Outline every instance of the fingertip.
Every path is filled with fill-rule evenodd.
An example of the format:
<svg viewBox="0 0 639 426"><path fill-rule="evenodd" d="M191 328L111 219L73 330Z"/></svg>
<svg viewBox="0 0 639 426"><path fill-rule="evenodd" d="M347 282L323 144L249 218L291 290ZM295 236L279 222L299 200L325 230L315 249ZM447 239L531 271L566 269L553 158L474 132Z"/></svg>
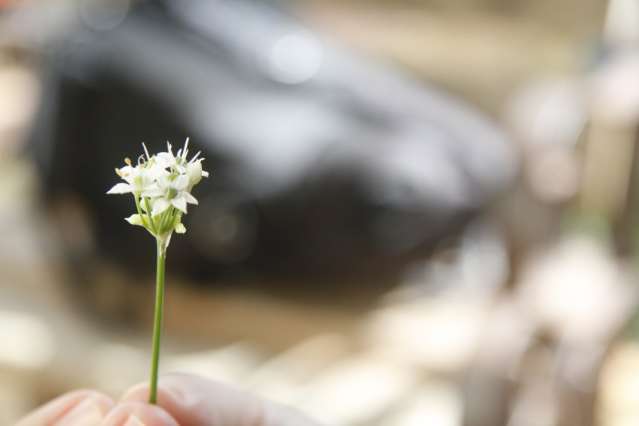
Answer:
<svg viewBox="0 0 639 426"><path fill-rule="evenodd" d="M160 376L158 384L157 395L158 405L162 406L170 412L175 407L181 405L186 402L185 394L198 394L197 390L196 381L201 379L195 376L179 373L171 373ZM128 401L149 402L150 389L148 381L133 386L126 391L120 401Z"/></svg>
<svg viewBox="0 0 639 426"><path fill-rule="evenodd" d="M163 408L182 424L208 424L212 418L223 424L262 424L253 420L262 418L265 411L263 402L253 396L246 394L227 385L197 376L179 373L174 373L161 376L158 386L158 405ZM148 401L149 387L145 383L132 387L125 395L122 400L131 401Z"/></svg>
<svg viewBox="0 0 639 426"><path fill-rule="evenodd" d="M100 418L108 412L113 407L114 403L112 399L104 394L91 390L78 390L63 395L49 402L18 422L16 426L33 426L58 424L65 421L72 416L74 411L78 411L82 407L93 412L95 417Z"/></svg>
<svg viewBox="0 0 639 426"><path fill-rule="evenodd" d="M135 385L127 390L123 395L119 401L138 401L142 402L144 401L148 401L149 387L147 383L140 383Z"/></svg>
<svg viewBox="0 0 639 426"><path fill-rule="evenodd" d="M130 388L119 401L126 402L137 402L148 403L150 392L148 383L141 383ZM165 409L174 405L181 398L170 387L159 383L157 391L157 395L158 405L165 408Z"/></svg>
<svg viewBox="0 0 639 426"><path fill-rule="evenodd" d="M141 402L132 401L128 402L122 402L116 405L109 413L100 426L179 426L177 422L173 417L160 407L156 405L152 405Z"/></svg>
<svg viewBox="0 0 639 426"><path fill-rule="evenodd" d="M79 394L83 396L81 399L83 401L89 401L97 407L102 413L106 413L112 409L115 404L112 398L102 393L96 391L90 390L84 390Z"/></svg>

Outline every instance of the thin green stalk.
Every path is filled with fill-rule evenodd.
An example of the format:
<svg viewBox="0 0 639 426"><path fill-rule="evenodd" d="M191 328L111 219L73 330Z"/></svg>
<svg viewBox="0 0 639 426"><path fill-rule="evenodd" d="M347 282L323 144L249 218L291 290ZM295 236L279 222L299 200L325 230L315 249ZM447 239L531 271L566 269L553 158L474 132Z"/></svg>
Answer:
<svg viewBox="0 0 639 426"><path fill-rule="evenodd" d="M173 207L169 207L162 215L159 221L160 225L159 223L158 229L159 229L161 233L163 229L164 231L168 225L167 220L171 215L172 217L172 212L174 209Z"/></svg>
<svg viewBox="0 0 639 426"><path fill-rule="evenodd" d="M150 226L154 234L155 233L157 237L158 231L158 230L155 225L153 218L152 211L149 204L149 199L145 197L144 200L147 213L149 218Z"/></svg>
<svg viewBox="0 0 639 426"><path fill-rule="evenodd" d="M154 323L152 347L152 362L150 380L150 390L149 403L153 404L157 404L157 389L159 362L160 349L162 325L164 298L166 248L164 242L158 239L157 244L156 286L156 293L154 313Z"/></svg>
<svg viewBox="0 0 639 426"><path fill-rule="evenodd" d="M139 201L139 196L138 194L134 194L134 198L137 212L141 219L143 224L145 227L149 226L149 224L146 218L142 213L141 207Z"/></svg>

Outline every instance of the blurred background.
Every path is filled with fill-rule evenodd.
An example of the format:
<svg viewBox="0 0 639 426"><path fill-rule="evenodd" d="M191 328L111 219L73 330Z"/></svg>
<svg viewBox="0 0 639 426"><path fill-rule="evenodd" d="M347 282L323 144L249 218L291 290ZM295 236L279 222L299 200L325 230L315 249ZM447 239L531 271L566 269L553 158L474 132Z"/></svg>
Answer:
<svg viewBox="0 0 639 426"><path fill-rule="evenodd" d="M639 2L635 0L340 0L185 0L0 0L0 424L10 424L34 407L67 390L89 386L116 396L132 384L146 379L149 367L153 294L154 244L149 236L123 222L133 205L126 197L105 196L124 157L137 158L143 141L155 152L169 140L178 146L188 136L212 173L194 192L201 204L186 217L187 235L174 238L169 253L162 371L191 371L297 407L329 425L448 426L625 426L639 424L639 321L638 314L639 184Z"/></svg>

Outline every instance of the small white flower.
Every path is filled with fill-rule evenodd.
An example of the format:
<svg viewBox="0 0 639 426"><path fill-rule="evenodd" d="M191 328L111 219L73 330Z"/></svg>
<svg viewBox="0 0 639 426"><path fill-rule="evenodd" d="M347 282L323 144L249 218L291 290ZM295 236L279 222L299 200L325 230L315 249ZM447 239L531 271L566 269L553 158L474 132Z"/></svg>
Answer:
<svg viewBox="0 0 639 426"><path fill-rule="evenodd" d="M150 163L143 163L134 167L128 164L120 169L116 169L116 173L127 183L118 183L107 192L107 194L123 194L127 193L140 194L151 187L154 183L165 171Z"/></svg>
<svg viewBox="0 0 639 426"><path fill-rule="evenodd" d="M158 165L163 168L175 168L177 165L177 157L173 153L171 144L167 141L167 151L158 153L154 157Z"/></svg>
<svg viewBox="0 0 639 426"><path fill-rule="evenodd" d="M117 175L124 180L111 188L107 194L132 194L135 204L136 212L125 219L131 225L144 227L156 240L157 250L156 295L164 294L164 277L166 254L173 232L184 235L186 228L182 222L183 215L187 213L187 204L198 204L197 200L190 193L194 186L201 181L202 177L208 177L208 172L202 170L202 161L197 153L189 162L188 157L188 138L183 148L177 151L177 156L173 154L171 145L167 141L167 151L153 155L149 154L147 147L143 144L144 154L139 157L137 165L133 166L131 160L125 159L126 166L115 170ZM161 330L162 318L162 297L157 297L154 318L153 359L149 402L153 404L157 403L157 381L159 349L160 340L156 338Z"/></svg>
<svg viewBox="0 0 639 426"><path fill-rule="evenodd" d="M194 204L198 204L198 201L188 192L189 178L185 175L169 175L158 179L153 187L146 190L142 195L153 199L153 206L152 215L155 216L161 214L167 209L172 206L184 213L187 213L187 203Z"/></svg>
<svg viewBox="0 0 639 426"><path fill-rule="evenodd" d="M195 156L194 159L187 163L186 168L186 174L189 179L189 191L193 187L200 182L203 177L208 177L210 174L202 169L202 159L198 159L197 160Z"/></svg>
<svg viewBox="0 0 639 426"><path fill-rule="evenodd" d="M171 144L167 142L167 151L151 156L143 143L144 155L140 156L137 165L133 166L129 159L125 160L126 165L120 169L116 169L116 173L125 181L117 184L109 190L107 194L122 194L131 193L135 201L137 212L126 219L130 224L143 227L167 245L172 232L183 233L187 230L181 222L182 215L187 213L187 204L198 204L197 199L191 195L191 189L200 182L203 177L208 177L209 173L203 170L199 151L192 159L188 160L188 138L183 148L174 155Z"/></svg>

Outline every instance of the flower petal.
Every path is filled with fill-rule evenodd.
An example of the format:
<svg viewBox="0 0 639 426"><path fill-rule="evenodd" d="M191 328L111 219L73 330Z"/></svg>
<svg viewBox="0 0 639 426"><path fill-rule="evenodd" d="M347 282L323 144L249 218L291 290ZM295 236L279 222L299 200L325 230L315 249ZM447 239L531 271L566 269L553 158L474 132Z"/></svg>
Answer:
<svg viewBox="0 0 639 426"><path fill-rule="evenodd" d="M183 195L187 203L198 205L198 200L189 193L188 192L184 192Z"/></svg>
<svg viewBox="0 0 639 426"><path fill-rule="evenodd" d="M125 176L131 174L135 169L135 168L129 165L125 165L124 167L120 168L119 169L120 173Z"/></svg>
<svg viewBox="0 0 639 426"><path fill-rule="evenodd" d="M153 164L153 165L147 168L146 173L148 178L152 181L158 180L162 178L167 176L169 174L165 169L165 168L158 164Z"/></svg>
<svg viewBox="0 0 639 426"><path fill-rule="evenodd" d="M152 215L155 216L160 214L170 207L171 203L169 203L166 199L162 198L158 198L153 201Z"/></svg>
<svg viewBox="0 0 639 426"><path fill-rule="evenodd" d="M182 174L176 177L172 184L173 187L180 192L185 190L188 186L189 184L189 180L188 176Z"/></svg>
<svg viewBox="0 0 639 426"><path fill-rule="evenodd" d="M119 183L114 186L108 191L107 190L107 194L123 194L132 192L132 186L126 183Z"/></svg>
<svg viewBox="0 0 639 426"><path fill-rule="evenodd" d="M171 200L171 204L176 208L184 213L187 213L187 204L185 199L183 195L178 195L178 196L174 198Z"/></svg>
<svg viewBox="0 0 639 426"><path fill-rule="evenodd" d="M156 165L161 168L163 169L171 166L175 164L175 158L172 154L172 153L165 152L161 152L155 155Z"/></svg>
<svg viewBox="0 0 639 426"><path fill-rule="evenodd" d="M147 197L154 198L163 196L165 192L156 185L152 186L148 186L142 193L142 196Z"/></svg>
<svg viewBox="0 0 639 426"><path fill-rule="evenodd" d="M142 218L139 214L134 214L125 219L126 221L132 225L140 226L144 226L144 224Z"/></svg>
<svg viewBox="0 0 639 426"><path fill-rule="evenodd" d="M201 161L195 161L187 164L186 172L188 176L189 180L189 187L191 188L201 181L203 172L202 168Z"/></svg>

